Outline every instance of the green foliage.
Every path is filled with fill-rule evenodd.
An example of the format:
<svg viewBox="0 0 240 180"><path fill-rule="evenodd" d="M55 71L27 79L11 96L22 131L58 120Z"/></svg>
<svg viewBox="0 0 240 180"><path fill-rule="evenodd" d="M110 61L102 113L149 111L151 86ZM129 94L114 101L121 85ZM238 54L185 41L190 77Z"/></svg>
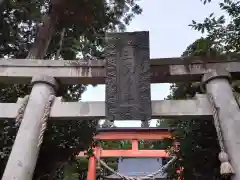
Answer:
<svg viewBox="0 0 240 180"><path fill-rule="evenodd" d="M226 22L226 17L223 15L219 17L216 17L212 12L202 23L198 23L194 21L193 22L190 26L194 29L202 32L206 32L207 34L207 38L211 40L214 48L219 49L221 53L235 52L239 52L240 48L239 38L240 36L239 32L240 30L240 1L224 0L219 3L221 10L229 16L230 22Z"/></svg>
<svg viewBox="0 0 240 180"><path fill-rule="evenodd" d="M60 58L69 60L76 59L80 56L86 57L87 55L97 57L102 57L102 48L104 41L105 31L124 30L126 26L135 15L141 13L141 8L136 4L135 0L113 0L109 2L105 0L83 1L72 0L68 1L51 1L47 0L19 1L9 0L3 2L0 6L0 18L1 22L0 35L0 57L15 58L26 58L30 49L34 45L34 41L39 35L39 27L44 23L47 16L58 16L57 24L54 26L54 30L48 50L45 57L51 59L56 58L56 54L60 47L60 39L63 29L65 29L64 36L60 53ZM77 152L88 148L92 141L92 135L95 133L96 121L86 121L78 122L69 120L64 122L49 122L42 146L40 152L34 179L61 179L61 176L72 174L76 177L73 172L74 170L62 172L63 167L68 167L66 162L70 163L74 158ZM14 126L14 122L6 121L0 121L0 174L2 174L14 141L18 127ZM0 94L0 100L3 102L16 102L18 97L22 97L30 93L30 88L25 85L8 85L0 84L1 89ZM63 96L66 101L77 101L81 100L81 94L86 90L86 85L80 84L81 85L63 86L58 94ZM79 175L81 179L85 179L86 174L83 169ZM87 164L81 163L81 167Z"/></svg>
<svg viewBox="0 0 240 180"><path fill-rule="evenodd" d="M76 162L71 162L71 164L67 164L64 169L64 170L63 174L64 172L63 180L79 180L80 174L75 171L77 171L79 167L78 168L79 164L78 161ZM85 166L86 168L87 163Z"/></svg>
<svg viewBox="0 0 240 180"><path fill-rule="evenodd" d="M204 4L209 3L212 1L210 0L201 0Z"/></svg>

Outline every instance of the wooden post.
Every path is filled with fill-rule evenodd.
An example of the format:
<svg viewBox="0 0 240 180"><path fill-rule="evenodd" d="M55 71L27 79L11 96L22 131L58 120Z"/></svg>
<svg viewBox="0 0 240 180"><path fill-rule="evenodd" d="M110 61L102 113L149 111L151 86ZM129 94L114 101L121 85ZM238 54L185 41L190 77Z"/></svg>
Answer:
<svg viewBox="0 0 240 180"><path fill-rule="evenodd" d="M42 118L45 111L45 105L48 103L50 95L54 95L57 84L54 78L45 76L39 76L37 77L33 77L32 82L33 86L25 112L19 129L9 158L3 175L2 180L32 180L32 179L36 164L40 147L38 143L39 143L39 137L41 132L42 126Z"/></svg>
<svg viewBox="0 0 240 180"><path fill-rule="evenodd" d="M134 140L136 139L132 140L132 150L134 151L138 151L138 140Z"/></svg>
<svg viewBox="0 0 240 180"><path fill-rule="evenodd" d="M217 108L218 108L218 114L222 133L226 150L229 156L235 172L235 174L232 179L236 180L240 180L240 137L240 110L233 93L231 85L229 82L230 78L230 74L227 71L221 69L213 70L203 76L203 85L205 85L206 91L212 95Z"/></svg>
<svg viewBox="0 0 240 180"><path fill-rule="evenodd" d="M92 155L89 159L88 168L87 180L96 180L96 167L97 163L96 162L96 158L93 156Z"/></svg>
<svg viewBox="0 0 240 180"><path fill-rule="evenodd" d="M97 146L95 147L94 148L94 154L95 156L91 156L89 159L88 169L87 180L96 180L97 166L97 161L96 157L95 157L96 155L99 159L101 155L100 152L101 154L100 148L101 147Z"/></svg>

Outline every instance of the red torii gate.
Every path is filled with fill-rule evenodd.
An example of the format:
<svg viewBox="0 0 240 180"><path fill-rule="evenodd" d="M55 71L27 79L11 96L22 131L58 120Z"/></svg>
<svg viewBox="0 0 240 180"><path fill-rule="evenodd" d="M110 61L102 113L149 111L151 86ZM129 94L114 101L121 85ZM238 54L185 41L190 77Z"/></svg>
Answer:
<svg viewBox="0 0 240 180"><path fill-rule="evenodd" d="M138 143L139 140L162 140L168 138L172 138L172 135L168 128L103 128L105 129L100 129L94 138L96 140L105 140L109 141L114 140L128 140L132 143L132 148L129 150L105 150L98 146L94 147L94 155L96 155L89 158L88 172L87 176L87 180L96 180L96 171L97 161L96 157L95 156L97 156L104 158L109 157L149 157L164 158L169 157L167 152L164 150L139 150ZM77 157L86 157L86 156L85 152L80 152Z"/></svg>

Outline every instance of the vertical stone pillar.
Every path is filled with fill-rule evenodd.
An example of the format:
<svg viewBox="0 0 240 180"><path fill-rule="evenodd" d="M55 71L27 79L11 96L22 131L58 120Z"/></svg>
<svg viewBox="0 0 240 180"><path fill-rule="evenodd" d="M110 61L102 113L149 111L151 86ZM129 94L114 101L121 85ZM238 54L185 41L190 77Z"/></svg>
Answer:
<svg viewBox="0 0 240 180"><path fill-rule="evenodd" d="M233 177L234 180L240 180L240 110L233 93L231 85L229 82L231 76L226 70L218 69L219 70L214 70L204 75L202 81L206 91L212 95L216 105L219 109L219 119L225 147L230 157L231 163L233 167L236 174Z"/></svg>
<svg viewBox="0 0 240 180"><path fill-rule="evenodd" d="M54 78L45 76L41 76L39 77L33 77L32 82L33 86L28 102L23 118L16 137L10 156L8 160L2 180L32 180L33 174L36 164L40 147L38 145L39 141L39 137L42 125L42 119L45 109L45 105L48 103L50 95L54 95L57 84Z"/></svg>

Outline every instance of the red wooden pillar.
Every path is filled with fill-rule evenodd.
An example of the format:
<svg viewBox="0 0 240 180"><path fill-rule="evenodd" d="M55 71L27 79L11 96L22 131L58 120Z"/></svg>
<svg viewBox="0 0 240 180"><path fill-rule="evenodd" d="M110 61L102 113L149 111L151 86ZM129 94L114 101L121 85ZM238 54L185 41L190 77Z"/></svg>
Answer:
<svg viewBox="0 0 240 180"><path fill-rule="evenodd" d="M134 139L132 141L132 150L134 151L138 151L138 140Z"/></svg>
<svg viewBox="0 0 240 180"><path fill-rule="evenodd" d="M87 180L96 180L96 165L97 165L95 156L91 156L89 159L88 168Z"/></svg>
<svg viewBox="0 0 240 180"><path fill-rule="evenodd" d="M88 169L87 180L96 180L96 174L97 160L95 156L96 154L96 150L99 149L95 147L93 150L94 150L94 156L92 156L89 158Z"/></svg>
<svg viewBox="0 0 240 180"><path fill-rule="evenodd" d="M94 151L94 156L91 156L89 159L88 169L87 180L96 180L97 166L97 160L95 156L97 156L97 158L100 158L101 154L100 155L101 151L99 146L97 146L93 149Z"/></svg>

